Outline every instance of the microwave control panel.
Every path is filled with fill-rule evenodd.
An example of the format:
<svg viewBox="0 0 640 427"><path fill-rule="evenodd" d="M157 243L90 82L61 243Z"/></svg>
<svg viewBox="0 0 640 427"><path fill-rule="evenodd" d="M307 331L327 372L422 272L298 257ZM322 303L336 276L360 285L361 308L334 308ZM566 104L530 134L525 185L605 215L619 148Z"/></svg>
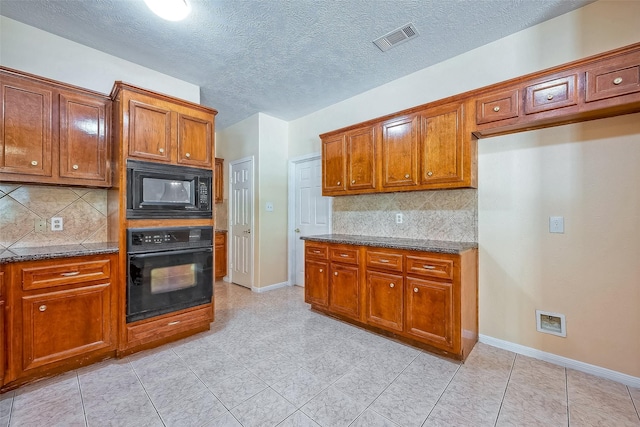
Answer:
<svg viewBox="0 0 640 427"><path fill-rule="evenodd" d="M200 207L203 208L208 208L209 204L210 204L209 199L209 193L208 186L205 182L200 182L199 185L199 199Z"/></svg>

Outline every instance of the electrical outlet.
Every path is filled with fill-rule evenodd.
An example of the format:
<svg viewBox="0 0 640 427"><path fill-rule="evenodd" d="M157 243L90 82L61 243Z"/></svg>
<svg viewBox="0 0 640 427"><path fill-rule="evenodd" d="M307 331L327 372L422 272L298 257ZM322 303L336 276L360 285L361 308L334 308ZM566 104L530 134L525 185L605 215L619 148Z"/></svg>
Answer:
<svg viewBox="0 0 640 427"><path fill-rule="evenodd" d="M34 225L35 231L36 233L45 232L46 230L46 221L45 219L37 218L36 220L35 218Z"/></svg>
<svg viewBox="0 0 640 427"><path fill-rule="evenodd" d="M552 216L550 217L549 218L549 232L552 233L564 233L564 218L561 216Z"/></svg>
<svg viewBox="0 0 640 427"><path fill-rule="evenodd" d="M271 202L267 202L266 205L266 211L269 212L273 212L274 208L273 203Z"/></svg>
<svg viewBox="0 0 640 427"><path fill-rule="evenodd" d="M51 231L62 231L63 229L63 218L61 217L52 217L51 220Z"/></svg>
<svg viewBox="0 0 640 427"><path fill-rule="evenodd" d="M401 213L397 213L396 216L396 224L400 224L403 223L403 214Z"/></svg>

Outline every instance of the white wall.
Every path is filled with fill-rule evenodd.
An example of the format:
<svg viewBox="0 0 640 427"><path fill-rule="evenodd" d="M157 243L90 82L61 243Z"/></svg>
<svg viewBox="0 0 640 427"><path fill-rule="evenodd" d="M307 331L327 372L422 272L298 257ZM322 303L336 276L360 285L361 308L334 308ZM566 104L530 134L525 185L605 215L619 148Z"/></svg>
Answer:
<svg viewBox="0 0 640 427"><path fill-rule="evenodd" d="M200 86L189 83L71 41L0 15L0 65L100 92L109 94L115 81L123 81L137 86L198 103L200 102Z"/></svg>
<svg viewBox="0 0 640 427"><path fill-rule="evenodd" d="M640 178L636 169L640 159L640 116L633 115L483 140L479 142L479 158L480 332L486 335L640 377L640 269L638 261L640 257ZM403 109L630 44L640 42L640 1L601 1L577 10L479 48L291 122L289 128L289 157L320 151L318 134ZM567 339L535 333L534 308L561 312L567 315ZM565 215L567 231L564 235L549 235L546 228L549 215Z"/></svg>

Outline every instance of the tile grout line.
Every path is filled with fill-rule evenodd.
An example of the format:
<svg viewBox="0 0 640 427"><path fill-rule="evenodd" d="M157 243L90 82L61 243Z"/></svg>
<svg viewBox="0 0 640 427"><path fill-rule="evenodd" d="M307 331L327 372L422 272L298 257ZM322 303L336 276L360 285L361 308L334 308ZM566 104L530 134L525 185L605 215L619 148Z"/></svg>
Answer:
<svg viewBox="0 0 640 427"><path fill-rule="evenodd" d="M425 426L424 425L429 418L435 408L440 401L442 397L445 393L448 388L451 384L458 373L463 364L464 363L460 363L451 378L447 384L444 388L440 395L431 409L428 414L426 418L421 425L421 426Z"/></svg>
<svg viewBox="0 0 640 427"><path fill-rule="evenodd" d="M568 373L567 368L563 368L565 376L565 392L567 412L566 416L567 422L567 426L570 426L570 417L569 396L568 375Z"/></svg>
<svg viewBox="0 0 640 427"><path fill-rule="evenodd" d="M130 360L129 362L127 362L133 371L135 375L143 389L147 398L152 405L162 424L166 427L166 424L159 412L156 406L150 396L144 384L139 376Z"/></svg>
<svg viewBox="0 0 640 427"><path fill-rule="evenodd" d="M500 404L494 425L495 426L497 426L498 421L502 408L506 394L507 390L509 386L510 379L518 356L518 354L515 354L513 359L512 364L507 381L503 395Z"/></svg>
<svg viewBox="0 0 640 427"><path fill-rule="evenodd" d="M631 392L629 386L625 386L631 400L632 405L633 405L637 415L640 421L640 410L633 397L631 394Z"/></svg>
<svg viewBox="0 0 640 427"><path fill-rule="evenodd" d="M82 392L82 388L80 382L78 373L78 369L75 372L76 375L76 379L80 396L83 413L85 422L85 426L89 426L87 413Z"/></svg>

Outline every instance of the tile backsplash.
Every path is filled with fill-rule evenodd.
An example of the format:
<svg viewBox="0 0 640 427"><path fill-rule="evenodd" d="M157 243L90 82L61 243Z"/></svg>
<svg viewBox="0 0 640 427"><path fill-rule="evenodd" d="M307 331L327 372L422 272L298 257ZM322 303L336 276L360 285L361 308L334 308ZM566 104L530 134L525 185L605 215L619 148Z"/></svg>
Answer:
<svg viewBox="0 0 640 427"><path fill-rule="evenodd" d="M460 242L477 242L477 189L463 189L457 190L423 191L358 195L335 197L333 201L333 233L371 236L444 240ZM396 213L402 213L404 221L400 224L396 223Z"/></svg>
<svg viewBox="0 0 640 427"><path fill-rule="evenodd" d="M228 230L228 200L224 199L222 203L215 204L214 214L215 222L215 229L222 230Z"/></svg>
<svg viewBox="0 0 640 427"><path fill-rule="evenodd" d="M107 190L72 187L61 187L30 185L13 185L2 183L0 187L0 249L7 248L37 247L47 245L57 245L107 242ZM63 217L63 231L51 231L50 217ZM35 232L35 219L46 219L46 232Z"/></svg>

